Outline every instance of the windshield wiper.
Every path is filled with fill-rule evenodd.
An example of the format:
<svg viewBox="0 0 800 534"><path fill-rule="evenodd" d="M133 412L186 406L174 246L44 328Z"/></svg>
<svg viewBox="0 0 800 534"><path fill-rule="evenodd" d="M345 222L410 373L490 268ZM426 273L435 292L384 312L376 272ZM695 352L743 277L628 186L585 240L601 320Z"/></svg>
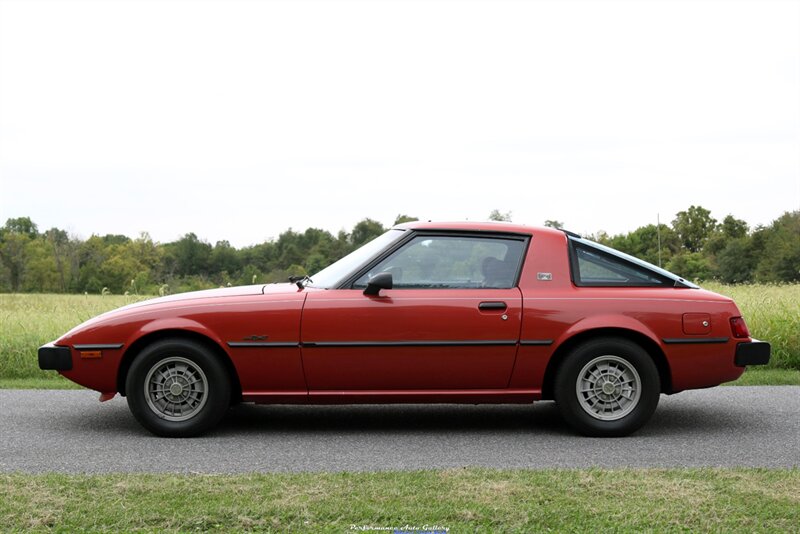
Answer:
<svg viewBox="0 0 800 534"><path fill-rule="evenodd" d="M308 283L313 283L310 277L306 275L300 276L290 276L288 280L292 283L295 283L299 289L304 289Z"/></svg>

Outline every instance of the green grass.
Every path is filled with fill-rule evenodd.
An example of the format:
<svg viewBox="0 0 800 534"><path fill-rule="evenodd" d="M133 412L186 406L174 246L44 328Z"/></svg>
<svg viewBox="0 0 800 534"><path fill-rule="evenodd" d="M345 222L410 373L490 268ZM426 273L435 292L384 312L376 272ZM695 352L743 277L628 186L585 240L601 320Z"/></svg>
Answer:
<svg viewBox="0 0 800 534"><path fill-rule="evenodd" d="M53 377L43 378L28 378L0 379L0 389L86 389L81 386L57 374L53 373Z"/></svg>
<svg viewBox="0 0 800 534"><path fill-rule="evenodd" d="M703 288L731 297L736 303L744 316L753 337L770 342L772 349L771 361L768 368L800 370L800 284L769 285L763 284L740 285L734 286L715 283L703 283Z"/></svg>
<svg viewBox="0 0 800 534"><path fill-rule="evenodd" d="M54 377L55 373L42 371L38 367L37 351L38 347L59 337L75 326L99 314L142 299L145 297L127 296L11 294L0 294L0 379L36 378L45 379Z"/></svg>
<svg viewBox="0 0 800 534"><path fill-rule="evenodd" d="M739 469L559 470L494 470L471 468L437 471L357 473L218 475L0 475L0 521L7 530L98 531L178 531L356 532L350 527L446 527L452 532L607 532L611 531L698 532L796 532L800 523L800 470Z"/></svg>
<svg viewBox="0 0 800 534"><path fill-rule="evenodd" d="M776 369L755 367L753 368L748 368L744 374L737 380L722 385L739 386L781 385L800 385L800 371L791 369Z"/></svg>

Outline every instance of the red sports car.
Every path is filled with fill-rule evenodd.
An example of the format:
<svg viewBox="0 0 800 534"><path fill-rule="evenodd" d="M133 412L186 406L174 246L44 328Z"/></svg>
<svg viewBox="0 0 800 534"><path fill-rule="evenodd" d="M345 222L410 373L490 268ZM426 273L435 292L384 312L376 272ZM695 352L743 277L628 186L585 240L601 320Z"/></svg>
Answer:
<svg viewBox="0 0 800 534"><path fill-rule="evenodd" d="M669 272L566 231L501 223L410 223L397 226L313 276L286 283L218 289L152 299L124 307L91 319L39 350L39 364L101 394L101 401L122 393L142 426L161 436L193 436L209 430L221 420L232 403L527 403L554 398L565 420L578 431L589 436L623 436L641 427L655 411L660 395L713 386L738 378L748 365L766 364L770 355L770 344L752 339L739 310L731 299L702 289Z"/></svg>

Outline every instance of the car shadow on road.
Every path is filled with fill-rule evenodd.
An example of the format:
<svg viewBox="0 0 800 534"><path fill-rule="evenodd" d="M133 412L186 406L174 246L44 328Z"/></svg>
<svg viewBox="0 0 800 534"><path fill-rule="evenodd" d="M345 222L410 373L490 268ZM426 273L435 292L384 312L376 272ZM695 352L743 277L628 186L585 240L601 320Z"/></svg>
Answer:
<svg viewBox="0 0 800 534"><path fill-rule="evenodd" d="M285 432L309 433L379 431L402 433L418 432L442 433L506 433L541 435L577 435L563 420L554 402L540 401L530 405L364 405L320 406L260 405L244 404L232 408L216 433L226 435L241 433ZM704 405L674 405L666 404L658 407L652 419L633 435L643 437L679 437L698 433L727 434L734 432L753 432L753 420L721 407Z"/></svg>
<svg viewBox="0 0 800 534"><path fill-rule="evenodd" d="M563 421L554 402L540 401L530 405L460 405L452 404L426 405L418 404L400 405L265 405L243 404L232 407L218 427L207 435L229 437L248 434L290 433L355 433L375 431L397 433L465 433L521 434L560 436L577 435ZM666 405L662 404L645 427L633 435L641 437L677 437L700 433L712 433L753 432L758 425L754 420L718 406L700 405ZM51 430L80 430L86 433L122 435L151 435L139 426L124 404L118 403L92 408L91 413L68 411L55 420L48 418L46 426Z"/></svg>
<svg viewBox="0 0 800 534"><path fill-rule="evenodd" d="M559 416L555 404L551 402L539 402L532 405L456 405L452 404L430 405L348 405L336 406L240 405L232 408L217 433L228 434L258 432L353 432L370 431L393 432L469 433L482 432L543 433L566 434L570 432Z"/></svg>
<svg viewBox="0 0 800 534"><path fill-rule="evenodd" d="M72 409L59 411L58 417L47 416L30 422L33 426L38 426L51 432L61 432L70 433L78 431L85 433L94 433L99 436L106 435L119 435L147 433L137 422L122 399L117 399L109 403L101 404L95 402L87 403L84 409L80 410Z"/></svg>
<svg viewBox="0 0 800 534"><path fill-rule="evenodd" d="M699 430L709 433L729 433L733 431L749 429L753 429L753 420L738 414L733 414L728 410L723 410L710 406L662 406L658 407L652 418L638 434L659 435L679 435L684 432L695 433Z"/></svg>

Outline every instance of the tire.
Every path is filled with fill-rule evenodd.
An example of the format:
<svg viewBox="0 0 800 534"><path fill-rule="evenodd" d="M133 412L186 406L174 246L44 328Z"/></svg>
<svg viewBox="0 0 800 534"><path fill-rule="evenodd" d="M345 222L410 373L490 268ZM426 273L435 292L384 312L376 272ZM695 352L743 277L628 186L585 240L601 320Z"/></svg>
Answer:
<svg viewBox="0 0 800 534"><path fill-rule="evenodd" d="M226 413L231 401L231 388L228 374L222 362L202 344L191 340L167 339L150 344L134 359L126 379L126 389L129 408L139 423L153 434L164 437L192 437L206 432L219 423Z"/></svg>
<svg viewBox="0 0 800 534"><path fill-rule="evenodd" d="M554 395L559 410L566 422L578 432L590 437L617 437L626 436L641 428L650 418L658 405L661 389L658 371L651 357L641 346L627 339L610 337L590 340L574 348L563 362L555 376Z"/></svg>

